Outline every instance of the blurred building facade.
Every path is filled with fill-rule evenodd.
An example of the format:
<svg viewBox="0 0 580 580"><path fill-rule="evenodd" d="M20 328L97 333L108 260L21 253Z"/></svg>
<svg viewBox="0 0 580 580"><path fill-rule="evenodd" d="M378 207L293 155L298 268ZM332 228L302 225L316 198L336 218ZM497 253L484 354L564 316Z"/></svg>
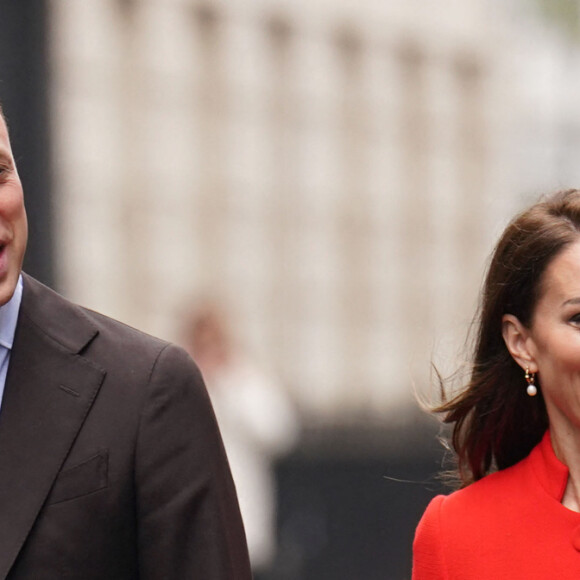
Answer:
<svg viewBox="0 0 580 580"><path fill-rule="evenodd" d="M57 273L60 290L72 299L158 335L176 340L180 308L196 295L213 294L231 306L239 336L258 356L272 363L307 416L319 422L342 423L369 416L399 418L413 406L412 389L428 383L432 355L451 363L473 312L486 255L508 216L530 195L580 177L575 155L580 147L577 76L566 71L579 58L569 41L537 20L533 10L515 4L477 0L387 2L340 0L204 0L51 0L51 96L54 160Z"/></svg>

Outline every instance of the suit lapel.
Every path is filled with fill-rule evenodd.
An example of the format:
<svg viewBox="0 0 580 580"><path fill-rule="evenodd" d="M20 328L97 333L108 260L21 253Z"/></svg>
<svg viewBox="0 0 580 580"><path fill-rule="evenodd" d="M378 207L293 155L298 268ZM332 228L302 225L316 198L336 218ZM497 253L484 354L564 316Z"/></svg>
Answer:
<svg viewBox="0 0 580 580"><path fill-rule="evenodd" d="M33 280L25 278L24 292L0 415L0 578L5 578L24 543L104 379L105 372L77 353L98 333L77 309Z"/></svg>

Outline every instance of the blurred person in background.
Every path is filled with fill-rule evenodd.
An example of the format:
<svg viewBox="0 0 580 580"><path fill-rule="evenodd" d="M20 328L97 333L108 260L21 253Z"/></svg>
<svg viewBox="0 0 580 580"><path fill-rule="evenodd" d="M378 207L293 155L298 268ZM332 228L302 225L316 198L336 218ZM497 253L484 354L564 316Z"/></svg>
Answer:
<svg viewBox="0 0 580 580"><path fill-rule="evenodd" d="M279 382L251 361L235 344L224 312L214 303L206 302L189 315L184 333L186 347L199 365L207 385L220 427L237 491L247 536L251 562L256 580L266 578L276 555L276 483L274 469L274 460L291 449L298 437L299 425L295 411Z"/></svg>
<svg viewBox="0 0 580 580"><path fill-rule="evenodd" d="M13 158L5 118L0 116L0 579L102 579L181 580L195 578L206 580L250 580L251 573L241 518L233 484L215 418L201 376L184 350L149 336L95 312L76 306L20 271L27 242L27 222L22 187Z"/></svg>
<svg viewBox="0 0 580 580"><path fill-rule="evenodd" d="M580 578L580 190L569 190L547 197L512 219L495 248L483 288L471 374L466 388L436 408L453 427L452 442L457 458L462 490L432 499L418 526L414 543L413 580L510 578L574 580Z"/></svg>

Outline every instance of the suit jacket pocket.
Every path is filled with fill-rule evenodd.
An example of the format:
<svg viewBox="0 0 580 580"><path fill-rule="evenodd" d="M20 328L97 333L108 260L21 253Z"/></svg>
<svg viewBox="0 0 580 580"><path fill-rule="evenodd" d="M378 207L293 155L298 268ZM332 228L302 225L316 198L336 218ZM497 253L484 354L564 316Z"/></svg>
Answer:
<svg viewBox="0 0 580 580"><path fill-rule="evenodd" d="M56 479L47 501L48 505L59 503L86 495L107 487L108 483L108 450L100 450L98 453L73 467L67 469L59 474Z"/></svg>

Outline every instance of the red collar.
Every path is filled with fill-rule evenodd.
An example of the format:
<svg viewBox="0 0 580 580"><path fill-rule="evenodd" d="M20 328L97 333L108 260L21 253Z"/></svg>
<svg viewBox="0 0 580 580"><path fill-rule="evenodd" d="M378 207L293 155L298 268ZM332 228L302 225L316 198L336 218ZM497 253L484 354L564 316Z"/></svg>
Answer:
<svg viewBox="0 0 580 580"><path fill-rule="evenodd" d="M568 479L569 471L566 465L559 460L556 456L553 449L549 429L544 435L541 441L532 451L529 456L529 460L533 470L542 486L548 494L559 502L562 500L566 487Z"/></svg>

